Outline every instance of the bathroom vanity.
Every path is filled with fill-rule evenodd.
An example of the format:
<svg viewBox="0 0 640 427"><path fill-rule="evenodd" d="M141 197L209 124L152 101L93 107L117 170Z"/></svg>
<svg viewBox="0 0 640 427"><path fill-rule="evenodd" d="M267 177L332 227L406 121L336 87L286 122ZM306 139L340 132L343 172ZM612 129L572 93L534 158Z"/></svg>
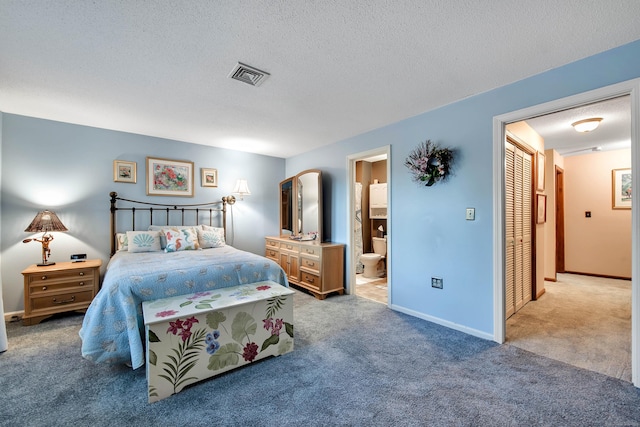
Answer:
<svg viewBox="0 0 640 427"><path fill-rule="evenodd" d="M323 299L330 293L344 294L344 244L323 242L322 226L323 222L322 189L322 174L320 170L306 170L293 177L287 178L280 183L280 236L265 237L265 257L275 260L285 271L290 284L304 288L319 299Z"/></svg>

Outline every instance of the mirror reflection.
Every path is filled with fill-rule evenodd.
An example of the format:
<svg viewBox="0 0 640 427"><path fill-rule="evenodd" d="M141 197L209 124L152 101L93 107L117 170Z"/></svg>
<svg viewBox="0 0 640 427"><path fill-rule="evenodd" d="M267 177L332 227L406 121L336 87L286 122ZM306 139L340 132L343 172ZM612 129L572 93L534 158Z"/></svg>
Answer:
<svg viewBox="0 0 640 427"><path fill-rule="evenodd" d="M322 241L322 181L321 170L306 170L293 177L282 181L280 185L281 197L280 215L281 219L281 235L300 240L317 240Z"/></svg>

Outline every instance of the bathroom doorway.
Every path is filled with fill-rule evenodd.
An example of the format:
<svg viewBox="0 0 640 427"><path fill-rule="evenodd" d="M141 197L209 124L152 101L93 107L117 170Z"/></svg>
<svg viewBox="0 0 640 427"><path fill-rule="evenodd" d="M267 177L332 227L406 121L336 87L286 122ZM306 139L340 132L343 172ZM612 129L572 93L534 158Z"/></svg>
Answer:
<svg viewBox="0 0 640 427"><path fill-rule="evenodd" d="M390 250L391 246L390 219L391 208L390 197L390 146L348 156L348 205L347 221L349 228L349 248L347 260L347 270L349 275L347 283L347 293L355 295L388 305L391 305L390 263Z"/></svg>

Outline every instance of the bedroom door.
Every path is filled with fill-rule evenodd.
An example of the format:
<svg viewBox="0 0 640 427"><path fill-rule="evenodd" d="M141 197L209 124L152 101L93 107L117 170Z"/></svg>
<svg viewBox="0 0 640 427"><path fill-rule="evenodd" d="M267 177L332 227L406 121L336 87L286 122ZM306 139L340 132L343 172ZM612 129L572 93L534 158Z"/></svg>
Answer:
<svg viewBox="0 0 640 427"><path fill-rule="evenodd" d="M532 296L532 275L533 271L532 260L532 156L518 147L508 140L505 145L505 234L506 238L505 247L505 315L507 319L530 301Z"/></svg>

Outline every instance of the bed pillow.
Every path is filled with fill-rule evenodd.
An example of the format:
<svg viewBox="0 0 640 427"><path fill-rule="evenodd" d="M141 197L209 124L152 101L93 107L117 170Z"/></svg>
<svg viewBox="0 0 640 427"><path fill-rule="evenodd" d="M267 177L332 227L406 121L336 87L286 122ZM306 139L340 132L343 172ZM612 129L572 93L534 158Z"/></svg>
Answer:
<svg viewBox="0 0 640 427"><path fill-rule="evenodd" d="M157 231L127 231L126 235L128 243L128 252L146 252L159 251L161 250L160 243L160 233Z"/></svg>
<svg viewBox="0 0 640 427"><path fill-rule="evenodd" d="M196 250L200 248L198 241L198 235L195 228L191 227L185 228L176 229L178 228L165 229L162 231L167 241L165 249L165 252L173 252L185 250Z"/></svg>
<svg viewBox="0 0 640 427"><path fill-rule="evenodd" d="M128 241L126 233L116 233L116 251L128 251Z"/></svg>
<svg viewBox="0 0 640 427"><path fill-rule="evenodd" d="M198 240L201 248L213 248L225 246L224 228L219 228L207 226L202 226L202 228L197 230L198 236Z"/></svg>

